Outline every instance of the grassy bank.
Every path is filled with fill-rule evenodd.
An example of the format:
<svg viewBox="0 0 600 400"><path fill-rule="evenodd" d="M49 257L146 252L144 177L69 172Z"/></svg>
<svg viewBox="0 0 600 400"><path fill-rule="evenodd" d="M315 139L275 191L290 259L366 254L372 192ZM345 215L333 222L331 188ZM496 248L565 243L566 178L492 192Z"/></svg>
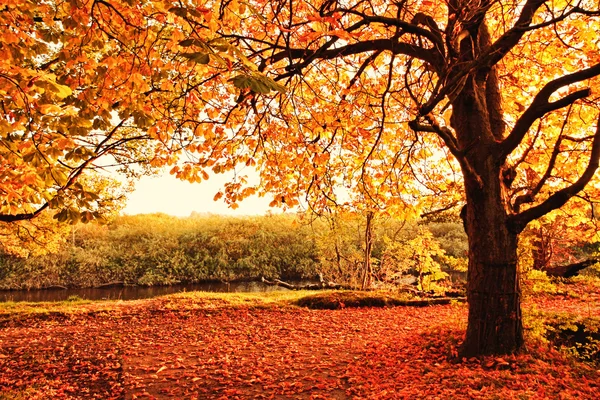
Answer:
<svg viewBox="0 0 600 400"><path fill-rule="evenodd" d="M204 309L253 307L257 308L298 307L305 307L313 309L337 309L347 307L374 307L407 305L412 301L421 301L416 297L408 293L348 291L333 290L313 291L305 290L291 291L282 291L246 293L185 292L148 299L126 301L116 300L84 300L74 296L65 301L53 302L0 302L0 316L25 318L29 315L69 315L81 313L117 311L145 307L153 308L158 304L171 309Z"/></svg>

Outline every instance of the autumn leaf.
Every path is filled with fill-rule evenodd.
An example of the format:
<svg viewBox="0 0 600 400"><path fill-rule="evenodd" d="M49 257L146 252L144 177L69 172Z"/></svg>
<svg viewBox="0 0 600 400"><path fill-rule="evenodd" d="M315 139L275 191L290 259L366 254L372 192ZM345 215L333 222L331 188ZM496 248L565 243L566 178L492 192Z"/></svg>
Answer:
<svg viewBox="0 0 600 400"><path fill-rule="evenodd" d="M196 63L201 64L208 64L210 60L210 58L209 54L201 52L196 52L194 53L182 53L181 55L186 58Z"/></svg>
<svg viewBox="0 0 600 400"><path fill-rule="evenodd" d="M162 366L156 371L156 375L157 375L161 372L167 369L167 366L164 365Z"/></svg>

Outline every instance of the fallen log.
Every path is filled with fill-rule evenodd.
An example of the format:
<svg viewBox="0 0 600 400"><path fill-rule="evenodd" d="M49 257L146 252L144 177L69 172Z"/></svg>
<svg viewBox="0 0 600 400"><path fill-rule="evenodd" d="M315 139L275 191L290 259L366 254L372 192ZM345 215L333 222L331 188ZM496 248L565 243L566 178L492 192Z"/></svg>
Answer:
<svg viewBox="0 0 600 400"><path fill-rule="evenodd" d="M570 264L550 267L546 268L545 271L548 276L555 277L570 278L576 276L580 271L597 263L600 262L600 258L593 258L585 260L579 262Z"/></svg>
<svg viewBox="0 0 600 400"><path fill-rule="evenodd" d="M273 286L277 286L285 288L289 290L322 290L326 289L349 290L353 290L357 288L347 285L338 284L333 282L322 282L313 284L297 285L291 284L287 282L276 279L269 280L261 276L261 282Z"/></svg>
<svg viewBox="0 0 600 400"><path fill-rule="evenodd" d="M445 305L450 304L456 302L466 302L466 297L442 297L438 298L434 298L417 300L413 300L397 301L392 303L393 305L400 306L425 307L427 306L438 305Z"/></svg>
<svg viewBox="0 0 600 400"><path fill-rule="evenodd" d="M113 281L115 282L110 282L98 285L99 286L94 286L95 289L106 288L115 287L120 286L118 287L125 286L125 282L119 281Z"/></svg>

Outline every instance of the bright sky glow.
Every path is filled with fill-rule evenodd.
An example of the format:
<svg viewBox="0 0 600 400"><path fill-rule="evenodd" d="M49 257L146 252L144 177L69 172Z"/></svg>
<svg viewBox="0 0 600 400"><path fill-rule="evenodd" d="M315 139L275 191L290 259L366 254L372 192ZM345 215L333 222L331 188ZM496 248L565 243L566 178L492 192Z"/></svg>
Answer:
<svg viewBox="0 0 600 400"><path fill-rule="evenodd" d="M150 177L146 176L136 183L136 190L128 196L127 205L123 211L124 215L143 214L160 212L176 216L188 216L194 211L201 213L208 213L228 215L263 215L268 211L277 212L280 210L267 207L270 201L267 197L260 198L256 196L251 197L239 203L239 208L235 210L231 209L221 200L213 201L214 196L226 181L225 177L213 176L207 181L199 183L191 183L179 180L165 172L163 176Z"/></svg>

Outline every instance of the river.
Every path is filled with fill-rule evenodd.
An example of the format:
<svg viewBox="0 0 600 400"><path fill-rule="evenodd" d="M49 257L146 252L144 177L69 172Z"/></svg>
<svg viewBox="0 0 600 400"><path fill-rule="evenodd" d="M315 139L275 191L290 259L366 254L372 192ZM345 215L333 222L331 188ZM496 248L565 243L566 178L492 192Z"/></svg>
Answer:
<svg viewBox="0 0 600 400"><path fill-rule="evenodd" d="M179 284L167 286L116 286L97 288L69 289L47 289L25 290L0 290L0 302L12 301L17 302L48 302L63 301L75 296L82 299L93 300L131 300L149 298L175 293L195 291L216 292L224 293L229 292L257 292L286 291L287 289L276 286L267 285L259 281L241 282L224 283L220 282L185 284ZM304 284L308 282L293 282L297 284Z"/></svg>

